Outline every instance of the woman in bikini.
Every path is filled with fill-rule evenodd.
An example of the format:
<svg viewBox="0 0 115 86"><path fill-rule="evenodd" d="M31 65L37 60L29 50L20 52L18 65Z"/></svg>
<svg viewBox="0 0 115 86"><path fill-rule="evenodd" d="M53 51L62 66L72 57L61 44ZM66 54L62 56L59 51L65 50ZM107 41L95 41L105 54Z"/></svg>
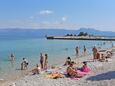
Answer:
<svg viewBox="0 0 115 86"><path fill-rule="evenodd" d="M73 63L70 63L69 67L67 67L67 75L72 78L81 78L82 76L78 74L76 70L73 66Z"/></svg>

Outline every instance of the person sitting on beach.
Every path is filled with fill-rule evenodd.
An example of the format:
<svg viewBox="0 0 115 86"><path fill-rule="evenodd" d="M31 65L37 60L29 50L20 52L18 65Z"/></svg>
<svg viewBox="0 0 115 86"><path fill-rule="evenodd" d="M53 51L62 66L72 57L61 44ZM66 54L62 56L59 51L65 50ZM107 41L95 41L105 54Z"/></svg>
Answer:
<svg viewBox="0 0 115 86"><path fill-rule="evenodd" d="M64 65L65 66L70 64L71 62L71 58L69 57L68 56Z"/></svg>
<svg viewBox="0 0 115 86"><path fill-rule="evenodd" d="M80 70L83 72L90 72L92 70L87 66L87 62L85 61L84 60L83 65Z"/></svg>
<svg viewBox="0 0 115 86"><path fill-rule="evenodd" d="M23 58L23 60L21 64L21 70L27 69L28 63L27 59Z"/></svg>
<svg viewBox="0 0 115 86"><path fill-rule="evenodd" d="M35 68L30 71L34 74L31 75L39 74L41 69L39 65L37 63L36 68Z"/></svg>
<svg viewBox="0 0 115 86"><path fill-rule="evenodd" d="M76 70L73 66L73 65L72 61L67 68L67 75L72 78L80 78L84 76L78 74Z"/></svg>

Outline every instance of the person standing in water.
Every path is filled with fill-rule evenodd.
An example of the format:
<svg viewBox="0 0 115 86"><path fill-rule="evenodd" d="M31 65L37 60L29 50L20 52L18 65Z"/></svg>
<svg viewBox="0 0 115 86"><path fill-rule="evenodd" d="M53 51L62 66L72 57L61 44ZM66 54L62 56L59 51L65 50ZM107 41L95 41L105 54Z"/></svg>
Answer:
<svg viewBox="0 0 115 86"><path fill-rule="evenodd" d="M44 63L44 69L47 70L48 64L48 56L49 55L45 54Z"/></svg>
<svg viewBox="0 0 115 86"><path fill-rule="evenodd" d="M10 59L12 61L16 60L15 59L15 55L12 53L11 52Z"/></svg>
<svg viewBox="0 0 115 86"><path fill-rule="evenodd" d="M41 52L40 55L40 61L41 69L44 69L44 58Z"/></svg>
<svg viewBox="0 0 115 86"><path fill-rule="evenodd" d="M84 57L86 54L87 49L86 48L84 44Z"/></svg>
<svg viewBox="0 0 115 86"><path fill-rule="evenodd" d="M79 55L79 47L77 45L76 49L75 47L76 53L77 58Z"/></svg>

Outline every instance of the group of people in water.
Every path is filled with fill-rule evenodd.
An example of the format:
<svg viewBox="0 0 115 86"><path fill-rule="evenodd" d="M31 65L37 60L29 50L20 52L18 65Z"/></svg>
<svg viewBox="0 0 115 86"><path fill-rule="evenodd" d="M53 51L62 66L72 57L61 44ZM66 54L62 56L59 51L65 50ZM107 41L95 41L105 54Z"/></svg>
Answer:
<svg viewBox="0 0 115 86"><path fill-rule="evenodd" d="M37 63L36 68L32 69L32 73L35 74L39 74L41 72L39 71L46 70L48 69L48 54L44 54L44 57L42 53L40 53L40 65L38 65Z"/></svg>
<svg viewBox="0 0 115 86"><path fill-rule="evenodd" d="M45 53L44 57L42 53L40 53L40 61L41 69L45 70L46 69L48 68L48 55L46 54Z"/></svg>
<svg viewBox="0 0 115 86"><path fill-rule="evenodd" d="M40 65L37 64L36 67L39 67L40 66L42 70L46 70L48 67L48 55L46 54L44 54L44 57L42 53L40 53ZM24 70L28 68L29 63L27 59L25 58L23 58L21 64L21 70ZM15 61L16 58L14 54L12 52L10 56L10 61Z"/></svg>
<svg viewBox="0 0 115 86"><path fill-rule="evenodd" d="M80 55L80 47L78 46L77 45L75 49L76 53L76 56L79 57ZM83 55L85 56L87 54L87 50L84 44L83 49Z"/></svg>

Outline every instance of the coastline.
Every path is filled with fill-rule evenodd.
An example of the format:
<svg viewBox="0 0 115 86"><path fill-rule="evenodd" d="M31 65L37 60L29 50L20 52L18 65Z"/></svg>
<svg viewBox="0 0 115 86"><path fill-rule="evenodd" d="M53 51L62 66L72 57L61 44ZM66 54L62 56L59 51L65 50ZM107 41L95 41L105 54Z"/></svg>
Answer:
<svg viewBox="0 0 115 86"><path fill-rule="evenodd" d="M4 82L0 82L1 85L4 86L11 86L9 85L14 86L11 84L15 83L16 85L17 86L47 86L45 85L50 86L71 86L69 85L74 86L93 86L91 85L98 86L112 86L112 84L115 84L114 81L115 83L115 79L114 77L112 78L113 75L111 75L114 74L115 66L114 68L115 62L114 64L115 58L114 59L113 57L115 57L115 55L112 56L112 61L113 62L89 62L88 64L89 66L92 70L91 74L86 75L85 77L81 78L81 80L71 80L67 78L61 78L54 80L56 79L47 79L40 74L41 75L26 75L22 77L9 81ZM91 59L92 55L87 55L89 56L80 57L82 58L77 58L76 60L78 63L78 67L79 65L80 67L79 62L86 61L90 59ZM103 77L103 81L102 79L101 81L101 77L98 76L99 75L101 76L102 73L102 77L103 76L107 74L109 75L109 71L111 76L109 78L107 77ZM112 48L115 49L115 47ZM60 66L59 64L58 66ZM110 73L112 72L112 74Z"/></svg>

